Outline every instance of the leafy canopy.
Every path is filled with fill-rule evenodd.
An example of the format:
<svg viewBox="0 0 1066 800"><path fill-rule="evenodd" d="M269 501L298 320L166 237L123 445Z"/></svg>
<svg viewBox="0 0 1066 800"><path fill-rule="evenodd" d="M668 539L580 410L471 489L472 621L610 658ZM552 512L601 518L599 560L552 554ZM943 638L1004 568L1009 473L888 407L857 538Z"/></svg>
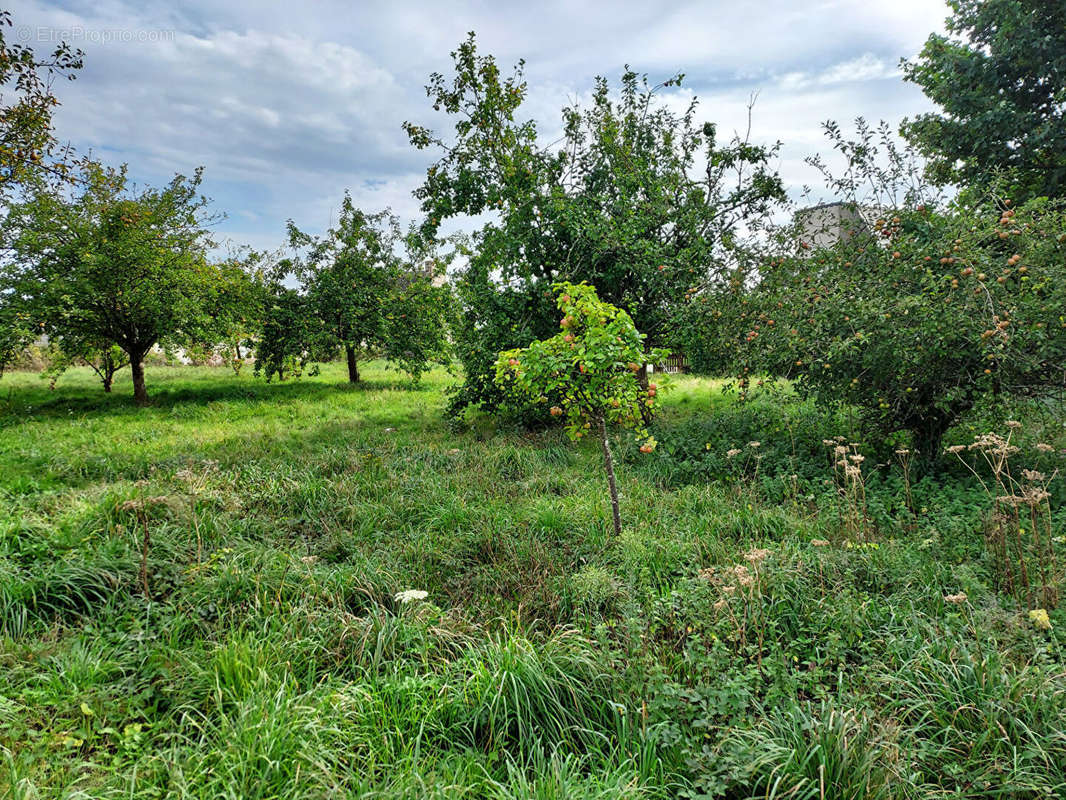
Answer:
<svg viewBox="0 0 1066 800"><path fill-rule="evenodd" d="M628 313L599 299L594 288L586 284L555 284L558 310L563 313L557 335L523 347L500 352L495 367L496 381L506 392L517 395L527 402L548 403L553 398L559 402L550 409L552 415L564 418L568 434L575 439L583 437L593 426L603 422L645 434L645 418L656 405L657 385L642 386L636 375L644 364L663 361L669 353L661 348L645 352L645 336L639 332ZM655 440L649 439L644 446L653 449Z"/></svg>
<svg viewBox="0 0 1066 800"><path fill-rule="evenodd" d="M179 175L163 188L131 189L124 168L115 170L88 161L81 166L75 186L52 186L36 181L23 201L10 205L3 227L13 255L0 274L6 300L33 321L33 327L73 354L118 345L128 356L134 375L135 399L146 403L142 360L154 344L210 340L216 336L220 310L227 302L227 281L206 256L211 243L207 227L215 218L207 209L207 199L198 194L202 171L197 170L191 178Z"/></svg>
<svg viewBox="0 0 1066 800"><path fill-rule="evenodd" d="M338 222L319 238L301 232L290 220L289 227L290 246L302 252L293 262L295 274L307 295L307 302L319 319L324 333L349 352L349 363L354 366L355 351L360 348L376 346L382 339L391 296L399 269L394 248L400 236L398 220L386 211L370 215L354 206L349 193L345 193ZM351 371L350 381L358 381L358 371Z"/></svg>
<svg viewBox="0 0 1066 800"><path fill-rule="evenodd" d="M269 285L256 347L254 375L264 375L268 383L274 376L280 380L301 375L303 371L311 361L329 359L337 349L326 347L320 320L312 307L307 295L276 280Z"/></svg>
<svg viewBox="0 0 1066 800"><path fill-rule="evenodd" d="M672 310L684 293L716 264L742 221L764 214L784 194L780 181L767 166L776 148L756 146L741 138L719 146L714 124L697 122L695 99L679 115L658 99L659 90L680 86L681 75L654 87L634 71L626 69L617 92L602 78L596 80L589 106L562 109L562 138L544 145L534 122L521 114L528 89L521 61L510 76L503 76L493 56L479 55L473 34L453 52L454 76L432 75L426 90L434 109L454 119L454 134L447 138L417 124L404 124L413 146L440 153L417 192L430 233L449 217L488 215L469 247L470 263L458 287L463 321L456 331L456 343L467 381L455 405L471 403L495 406L503 401L492 375L498 350L549 336L555 325L551 286L558 281L588 282L604 300L626 311L654 344L668 337Z"/></svg>
<svg viewBox="0 0 1066 800"><path fill-rule="evenodd" d="M775 354L776 370L797 378L805 390L827 401L854 404L882 431L911 430L915 446L928 456L937 456L942 434L983 396L999 393L1038 395L1060 385L1066 362L1064 238L1066 210L1040 199L1015 209L998 209L990 202L962 201L941 211L901 209L875 223L878 242L867 236L812 255L783 258L770 267L764 288L772 299L791 298L776 314L772 307L752 319L746 336L749 348Z"/></svg>
<svg viewBox="0 0 1066 800"><path fill-rule="evenodd" d="M281 285L282 274L278 274L261 339L260 352L267 360L266 373L284 375L285 368L319 358L339 349L345 350L351 383L359 380L357 361L366 353L380 354L396 364L417 380L432 362L448 360L447 321L452 306L449 288L437 279L443 275L444 263L437 255L433 243L413 234L401 235L398 219L387 210L371 214L356 207L346 192L337 224L320 237L303 233L290 220L288 237L297 257L284 263L281 272L292 272L300 286L295 296Z"/></svg>
<svg viewBox="0 0 1066 800"><path fill-rule="evenodd" d="M942 111L924 114L903 123L903 134L931 160L931 174L938 182L983 183L996 171L1010 170L1019 182L1013 197L1020 202L1030 196L1062 197L1066 189L1066 5L1059 0L951 0L952 15L947 20L948 35L931 34L917 60L904 64L905 79L917 84Z"/></svg>
<svg viewBox="0 0 1066 800"><path fill-rule="evenodd" d="M68 167L63 158L67 153L56 144L51 115L60 102L53 91L53 81L57 76L73 80L82 65L82 51L73 49L65 42L60 42L48 56L41 56L28 46L10 43L7 38L14 24L10 12L0 10L0 195L31 178L46 175L65 179Z"/></svg>

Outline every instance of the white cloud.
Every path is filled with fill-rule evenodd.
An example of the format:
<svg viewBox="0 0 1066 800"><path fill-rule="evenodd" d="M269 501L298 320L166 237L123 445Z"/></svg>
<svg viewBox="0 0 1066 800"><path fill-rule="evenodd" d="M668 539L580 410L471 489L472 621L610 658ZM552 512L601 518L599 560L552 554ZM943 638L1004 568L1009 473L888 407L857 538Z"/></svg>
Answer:
<svg viewBox="0 0 1066 800"><path fill-rule="evenodd" d="M825 147L818 124L829 118L848 120L860 114L894 121L929 107L920 93L897 76L899 57L913 55L947 14L941 0L764 0L757 4L714 0L655 3L550 0L546 3L468 1L445 5L417 0L389 5L326 0L303 6L244 0L188 0L180 5L159 0L72 2L62 8L42 0L17 0L12 7L15 23L69 30L156 32L150 41L75 41L86 49L86 66L76 82L58 87L63 104L56 119L61 136L112 161L128 161L137 179L157 182L201 164L206 167L205 189L230 216L219 232L257 244L281 243L287 217L310 230L326 226L346 187L370 210L388 205L407 219L418 217L418 202L411 196L432 156L409 147L400 125L406 119L440 128L452 123L430 109L422 88L431 70L449 71L449 54L470 30L478 30L480 49L496 54L503 69L525 56L531 91L526 107L546 137L559 130L559 108L587 95L595 74L616 77L626 62L657 81L683 70L686 88L663 95L671 105L684 106L695 92L701 99L701 116L718 122L722 134L745 127L747 97L758 89L754 133L759 141L783 140L781 172L792 187L815 180L802 157Z"/></svg>

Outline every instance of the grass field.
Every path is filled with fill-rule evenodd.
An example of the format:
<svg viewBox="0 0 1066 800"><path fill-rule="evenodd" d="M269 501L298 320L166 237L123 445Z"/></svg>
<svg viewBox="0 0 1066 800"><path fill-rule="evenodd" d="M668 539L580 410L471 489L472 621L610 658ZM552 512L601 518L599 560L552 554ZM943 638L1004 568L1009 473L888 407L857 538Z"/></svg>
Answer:
<svg viewBox="0 0 1066 800"><path fill-rule="evenodd" d="M864 443L861 515L850 489L840 492L823 438L858 436L847 414L824 414L788 396L766 395L738 408L714 381L673 379L650 457L622 438L617 441L624 533L613 536L599 452L594 443L571 444L559 431L524 433L476 415L457 425L443 416L450 376L438 370L414 390L376 363L356 388L344 384L339 364L301 381L274 384L209 368L150 368L151 409L130 405L128 376L106 397L87 372L73 371L52 392L36 374L6 374L0 394L0 798L670 798L1045 798L1066 796L1066 614L1012 597L981 535L991 501L962 465L906 483L891 457ZM1016 458L1051 475L1064 448L1061 408L1027 409ZM1026 564L1058 587L1065 529L1061 486L1052 489L1054 558ZM984 428L974 421L956 434L965 443ZM425 599L397 600L407 589L427 592Z"/></svg>

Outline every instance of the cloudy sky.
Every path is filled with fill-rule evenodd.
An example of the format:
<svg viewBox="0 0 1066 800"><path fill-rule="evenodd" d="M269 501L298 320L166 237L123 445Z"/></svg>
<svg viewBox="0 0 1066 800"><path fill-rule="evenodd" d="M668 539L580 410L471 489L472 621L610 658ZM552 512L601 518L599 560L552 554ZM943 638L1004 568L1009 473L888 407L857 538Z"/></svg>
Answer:
<svg viewBox="0 0 1066 800"><path fill-rule="evenodd" d="M626 63L658 82L679 71L687 75L676 102L697 94L703 118L717 122L723 134L745 126L747 100L755 91L754 139L785 142L778 168L793 191L819 181L802 158L825 147L819 125L823 120L884 119L894 123L929 107L917 88L899 79L898 60L914 55L932 30L941 30L947 11L941 0L704 0L698 3L577 0L543 2L406 0L387 2L232 0L49 2L20 0L10 3L18 39L43 48L60 36L85 50L85 67L75 82L60 85L59 137L112 163L127 162L137 181L157 183L203 164L206 192L227 215L218 234L258 247L280 246L287 218L310 231L323 229L346 187L367 211L389 206L407 220L418 216L412 194L432 157L409 146L400 124L405 120L440 128L446 122L431 111L423 89L430 72L449 70L449 54L469 31L477 31L481 51L494 53L504 67L524 57L529 85L528 114L546 131L558 126L560 107L587 94L595 75L618 76Z"/></svg>

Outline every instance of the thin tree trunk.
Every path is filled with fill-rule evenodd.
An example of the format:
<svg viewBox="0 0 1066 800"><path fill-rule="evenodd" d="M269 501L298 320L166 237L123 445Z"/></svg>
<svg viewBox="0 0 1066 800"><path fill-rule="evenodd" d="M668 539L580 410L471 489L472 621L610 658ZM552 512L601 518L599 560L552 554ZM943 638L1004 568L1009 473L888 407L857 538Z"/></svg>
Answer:
<svg viewBox="0 0 1066 800"><path fill-rule="evenodd" d="M621 535L621 525L617 487L613 464L613 459L609 443L605 418L601 415L599 422L605 469L607 473L612 510L614 531L616 536Z"/></svg>
<svg viewBox="0 0 1066 800"><path fill-rule="evenodd" d="M346 354L348 373L350 383L355 383L359 382L360 378L357 366L357 362L355 348L349 345L350 346L346 346Z"/></svg>
<svg viewBox="0 0 1066 800"><path fill-rule="evenodd" d="M101 377L104 391L106 393L110 393L112 389L113 378L118 369L109 352L105 352L102 361L103 372Z"/></svg>
<svg viewBox="0 0 1066 800"><path fill-rule="evenodd" d="M142 355L138 354L131 354L130 364L134 387L134 397L135 403L139 406L147 406L149 402L146 390Z"/></svg>
<svg viewBox="0 0 1066 800"><path fill-rule="evenodd" d="M649 385L648 364L642 364L636 375L641 391L647 391ZM652 420L652 410L643 403L639 403L638 405L644 425L649 425Z"/></svg>

